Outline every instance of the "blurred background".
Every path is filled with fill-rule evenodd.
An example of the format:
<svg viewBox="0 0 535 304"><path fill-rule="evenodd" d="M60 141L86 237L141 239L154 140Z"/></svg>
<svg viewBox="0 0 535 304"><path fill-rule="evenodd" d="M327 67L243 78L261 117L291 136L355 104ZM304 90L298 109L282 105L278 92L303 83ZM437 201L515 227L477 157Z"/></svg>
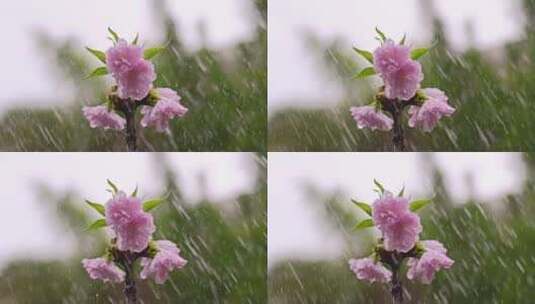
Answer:
<svg viewBox="0 0 535 304"><path fill-rule="evenodd" d="M35 0L1 2L0 9L5 15L0 21L4 46L0 52L0 62L4 72L0 77L2 84L0 93L0 151L125 151L123 135L117 132L90 129L81 112L82 105L95 105L101 103L111 82L110 76L93 80L82 80L100 63L85 50L85 46L105 50L110 47L111 42L107 40L107 27L111 27L123 37L131 40L138 33L143 44L149 47L168 44L168 49L155 60L158 77L156 86L176 89L191 112L184 118L171 123L172 135L164 135L145 129L141 135L142 150L155 151L264 151L266 146L267 42L266 26L267 0L175 1L168 0L114 1L97 0L89 2L62 0L41 1Z"/></svg>
<svg viewBox="0 0 535 304"><path fill-rule="evenodd" d="M371 203L377 198L373 183L374 178L382 182L386 189L397 192L405 186L405 194L414 199L435 197L434 202L420 213L423 227L422 239L438 239L449 249L448 255L456 261L450 270L439 272L431 285L423 285L407 280L404 273L402 281L409 294L407 303L532 303L535 278L535 155L514 153L363 153L269 153L268 226L268 291L270 303L391 303L389 288L381 284L370 284L359 281L349 269L348 259L369 256L379 233L375 229L353 230L356 223L365 218L365 214L350 202L350 198Z"/></svg>
<svg viewBox="0 0 535 304"><path fill-rule="evenodd" d="M529 133L535 126L532 114L535 109L535 73L535 0L454 0L448 1L426 0L389 1L385 0L363 2L348 0L332 0L327 6L322 0L293 0L289 1L271 1L268 9L269 25L269 93L269 151L376 151L391 150L390 134L359 130L349 113L349 107L369 104L381 83L377 76L363 80L351 80L358 70L369 65L350 49L355 46L372 51L379 45L374 39L376 26L396 40L407 34L407 42L415 47L427 47L436 42L436 47L422 60L425 76L423 87L438 87L446 92L457 111L454 117L442 120L439 128L430 134L412 130L407 132L409 150L417 151L531 151L535 145L535 137Z"/></svg>
<svg viewBox="0 0 535 304"><path fill-rule="evenodd" d="M153 212L157 229L155 238L168 239L178 244L182 256L189 261L187 267L173 273L164 285L156 285L151 280L137 282L141 303L266 303L267 230L266 207L266 156L247 153L190 153L176 154L156 153L146 154L44 153L38 154L4 153L0 159L2 186L0 212L6 216L0 223L0 303L123 303L122 284L107 284L90 279L80 263L83 258L101 256L109 239L104 230L86 232L87 226L97 218L98 214L84 203L84 199L105 203L111 197L106 191L106 179L112 179L120 189L130 192L138 185L140 199L160 198L169 191L170 199Z"/></svg>

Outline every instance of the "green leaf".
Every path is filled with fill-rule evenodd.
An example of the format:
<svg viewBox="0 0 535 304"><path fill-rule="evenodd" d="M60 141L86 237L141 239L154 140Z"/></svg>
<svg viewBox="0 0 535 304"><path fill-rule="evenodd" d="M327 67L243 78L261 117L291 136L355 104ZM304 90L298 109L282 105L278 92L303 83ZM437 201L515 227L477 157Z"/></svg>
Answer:
<svg viewBox="0 0 535 304"><path fill-rule="evenodd" d="M433 200L431 199L422 199L420 200L416 200L411 202L410 205L410 210L414 212L415 212L425 207L433 202Z"/></svg>
<svg viewBox="0 0 535 304"><path fill-rule="evenodd" d="M385 39L387 39L385 34L380 30L379 31L378 27L376 27L375 30L379 36L382 41L383 42L387 40Z"/></svg>
<svg viewBox="0 0 535 304"><path fill-rule="evenodd" d="M139 38L139 33L137 33L133 41L132 40L132 44L137 45Z"/></svg>
<svg viewBox="0 0 535 304"><path fill-rule="evenodd" d="M427 54L429 50L428 48L418 48L411 51L411 59L416 60Z"/></svg>
<svg viewBox="0 0 535 304"><path fill-rule="evenodd" d="M362 70L353 77L353 79L360 79L375 75L376 73L376 72L373 67L367 67Z"/></svg>
<svg viewBox="0 0 535 304"><path fill-rule="evenodd" d="M371 216L372 216L372 209L370 205L366 203L362 202L359 202L355 200L351 199L351 202L355 204L357 206L363 211L367 214Z"/></svg>
<svg viewBox="0 0 535 304"><path fill-rule="evenodd" d="M382 184L375 179L373 181L375 185L379 190L382 195L384 192L384 188Z"/></svg>
<svg viewBox="0 0 535 304"><path fill-rule="evenodd" d="M104 205L94 202L87 200L85 200L86 203L96 211L100 214L104 216L105 216L105 209Z"/></svg>
<svg viewBox="0 0 535 304"><path fill-rule="evenodd" d="M151 211L151 210L156 208L157 207L163 202L166 200L163 198L157 198L155 199L148 200L144 202L143 203L143 210L146 212Z"/></svg>
<svg viewBox="0 0 535 304"><path fill-rule="evenodd" d="M369 63L373 64L373 54L371 52L359 49L355 47L353 47L353 50L368 61Z"/></svg>
<svg viewBox="0 0 535 304"><path fill-rule="evenodd" d="M372 219L366 219L356 224L354 228L355 230L368 228L376 226L374 224L374 223Z"/></svg>
<svg viewBox="0 0 535 304"><path fill-rule="evenodd" d="M85 79L88 79L97 77L104 76L108 74L108 71L106 67L98 67L89 74Z"/></svg>
<svg viewBox="0 0 535 304"><path fill-rule="evenodd" d="M108 27L108 31L112 36L114 42L118 42L119 38L118 34L114 31L110 28L112 27Z"/></svg>
<svg viewBox="0 0 535 304"><path fill-rule="evenodd" d="M406 35L405 33L402 39L401 39L399 44L402 45L404 45L406 40Z"/></svg>
<svg viewBox="0 0 535 304"><path fill-rule="evenodd" d="M112 193L115 194L118 192L118 188L117 187L113 182L108 179L107 180L108 185L112 188Z"/></svg>
<svg viewBox="0 0 535 304"><path fill-rule="evenodd" d="M144 59L149 60L155 57L161 52L166 49L163 47L153 47L155 48L150 48L145 50L144 53Z"/></svg>
<svg viewBox="0 0 535 304"><path fill-rule="evenodd" d="M107 225L105 219L99 219L92 223L86 230L86 231L90 231L95 230L106 227Z"/></svg>
<svg viewBox="0 0 535 304"><path fill-rule="evenodd" d="M138 192L138 187L136 184L136 187L131 196L136 197Z"/></svg>
<svg viewBox="0 0 535 304"><path fill-rule="evenodd" d="M103 63L106 64L106 54L104 52L94 49L87 47L86 46L86 50L87 50L97 58Z"/></svg>

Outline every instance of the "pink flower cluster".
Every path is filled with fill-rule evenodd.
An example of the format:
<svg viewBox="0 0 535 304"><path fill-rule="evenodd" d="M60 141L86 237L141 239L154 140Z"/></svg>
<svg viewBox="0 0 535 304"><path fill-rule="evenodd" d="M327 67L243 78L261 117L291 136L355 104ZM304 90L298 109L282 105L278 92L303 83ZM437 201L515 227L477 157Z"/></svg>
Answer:
<svg viewBox="0 0 535 304"><path fill-rule="evenodd" d="M444 92L434 88L420 89L420 85L424 78L421 65L418 61L411 59L411 52L410 47L400 44L398 44L391 40L386 40L381 46L374 51L373 56L374 69L382 79L384 83L384 95L390 102L401 103L411 101L411 104L416 103L419 105L411 105L409 111L410 118L408 126L420 128L426 132L432 131L442 117L446 116L450 116L454 113L455 109L448 104L448 99ZM368 128L375 130L388 131L392 129L392 119L380 110L371 111L376 107L368 106L362 106L360 107L352 107L350 111L359 128ZM423 100L416 98L422 96Z"/></svg>
<svg viewBox="0 0 535 304"><path fill-rule="evenodd" d="M113 129L120 130L124 129L126 122L124 118L114 112L109 110L106 106L102 106L88 107L83 107L83 113L84 115L90 123L90 128L96 128Z"/></svg>
<svg viewBox="0 0 535 304"><path fill-rule="evenodd" d="M166 88L161 88L154 90L158 101L155 106L143 106L140 112L144 115L141 124L144 128L150 126L155 127L158 132L169 132L169 121L175 117L183 117L187 112L189 110L180 103L180 96L173 90Z"/></svg>
<svg viewBox="0 0 535 304"><path fill-rule="evenodd" d="M144 268L140 274L141 279L153 278L157 284L163 284L167 279L171 271L183 268L188 262L179 255L180 251L174 243L166 240L155 241L158 252L153 258L143 258L140 265Z"/></svg>
<svg viewBox="0 0 535 304"><path fill-rule="evenodd" d="M105 213L106 217L106 222L116 235L118 249L122 251L140 252L147 248L149 242L152 234L155 230L152 215L143 211L141 200L135 197L129 197L123 192L118 192L106 205Z"/></svg>
<svg viewBox="0 0 535 304"><path fill-rule="evenodd" d="M419 241L419 235L422 231L419 216L410 210L410 204L406 198L399 196L395 197L389 192L385 191L380 198L373 203L371 213L373 223L381 233L381 243L376 249L372 256L359 259L350 259L349 264L350 268L356 275L358 279L370 282L390 282L393 274L390 268L399 270L403 260L407 257L407 279L416 280L425 284L430 284L434 278L436 272L442 269L449 269L455 262L447 256L447 250L440 242L433 240Z"/></svg>
<svg viewBox="0 0 535 304"><path fill-rule="evenodd" d="M364 280L368 281L372 283L375 282L386 283L390 281L392 277L392 272L382 265L382 263L374 261L372 258L364 258L362 259L352 259L349 261L350 269L355 273L356 277L360 280Z"/></svg>
<svg viewBox="0 0 535 304"><path fill-rule="evenodd" d="M375 201L372 207L372 217L376 226L382 233L384 240L385 249L389 251L396 251L405 253L411 250L419 239L419 235L422 230L419 216L409 210L409 200L403 197L395 197L387 191L381 198Z"/></svg>
<svg viewBox="0 0 535 304"><path fill-rule="evenodd" d="M142 100L147 96L152 86L152 82L156 80L156 75L153 64L149 61L143 58L143 48L136 45L129 44L126 40L120 39L116 45L109 49L106 53L106 61L108 70L116 80L118 87L118 91L119 97L123 99Z"/></svg>
<svg viewBox="0 0 535 304"><path fill-rule="evenodd" d="M125 276L125 272L118 267L112 262L104 258L95 258L93 259L84 259L82 262L83 266L89 274L91 279L97 279L102 280L105 282L112 282L116 283L124 281Z"/></svg>
<svg viewBox="0 0 535 304"><path fill-rule="evenodd" d="M442 269L449 269L455 262L447 256L447 251L441 243L435 240L430 240L422 242L425 252L418 258L409 258L407 262L408 269L407 274L407 278L411 280L416 280L424 284L430 284L434 278L436 272ZM356 275L359 280L364 280L371 283L376 282L386 283L391 281L392 276L392 272L388 269L379 261L374 261L371 257L359 259L351 259L349 262L350 268Z"/></svg>
<svg viewBox="0 0 535 304"><path fill-rule="evenodd" d="M409 122L409 127L418 127L427 132L431 132L443 116L450 116L455 112L455 108L451 107L448 103L448 97L441 90L433 88L423 89L422 91L425 96L426 100L421 106L411 106L409 109L409 115L411 115Z"/></svg>
<svg viewBox="0 0 535 304"><path fill-rule="evenodd" d="M424 284L430 284L434 278L435 273L442 269L449 269L454 263L454 261L446 255L448 250L439 242L434 240L430 240L428 241L422 241L425 251L419 259L415 258L410 258L407 263L408 266L407 277L412 280L417 280Z"/></svg>
<svg viewBox="0 0 535 304"><path fill-rule="evenodd" d="M128 196L123 192L117 192L112 199L108 201L105 207L105 220L115 236L116 241L111 250L116 250L120 252L119 256L126 256L134 260L141 256L141 264L143 268L140 274L141 279L153 278L157 284L163 284L167 279L171 271L184 267L188 262L180 256L180 251L173 242L166 240L151 241L152 235L155 231L152 214L143 211L141 200L135 197ZM99 279L105 282L122 282L125 278L125 272L116 265L122 265L121 261L113 260L119 258L110 252L106 256L92 259L83 259L82 264L92 279Z"/></svg>
<svg viewBox="0 0 535 304"><path fill-rule="evenodd" d="M143 115L141 122L142 127L155 127L158 132L169 132L169 121L175 117L179 118L184 116L189 110L180 103L180 97L174 90L167 88L159 88L153 89L153 83L156 79L156 75L154 65L148 60L143 57L144 51L143 47L129 43L123 39L119 39L116 44L105 52L107 70L113 77L117 84L117 94L121 100L131 100L137 102L144 101L141 112ZM91 128L102 127L100 128L122 130L126 122L124 118L112 110L108 111L106 106L101 105L93 107L84 107L83 111L84 115L90 123Z"/></svg>
<svg viewBox="0 0 535 304"><path fill-rule="evenodd" d="M392 129L393 121L390 117L386 115L381 111L372 106L364 106L360 107L353 107L350 109L353 117L357 124L360 129L365 128L369 128L373 130L379 129L377 130L387 131Z"/></svg>
<svg viewBox="0 0 535 304"><path fill-rule="evenodd" d="M406 46L397 44L391 40L388 40L374 52L374 65L375 69L379 74L383 80L385 85L385 96L389 99L398 99L404 101L410 100L416 93L420 86L420 82L424 79L420 63L410 58L410 48Z"/></svg>

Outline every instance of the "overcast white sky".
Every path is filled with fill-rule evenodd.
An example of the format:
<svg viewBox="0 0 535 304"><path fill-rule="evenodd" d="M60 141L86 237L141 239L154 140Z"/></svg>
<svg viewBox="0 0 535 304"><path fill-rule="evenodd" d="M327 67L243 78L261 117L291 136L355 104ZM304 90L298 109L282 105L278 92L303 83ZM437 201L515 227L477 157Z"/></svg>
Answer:
<svg viewBox="0 0 535 304"><path fill-rule="evenodd" d="M318 61L317 54L313 54L304 46L302 32L309 31L324 39L342 38L348 46L357 45L361 48L373 50L376 46L374 29L376 25L390 36L402 38L404 32L408 34L408 42L415 44L428 42L430 37L429 28L422 17L418 4L421 0L405 0L401 1L383 0L366 1L350 0L270 0L268 10L269 33L268 31L269 105L270 113L283 106L308 106L323 105L330 102L337 102L342 93L338 85L339 80L322 75L324 71L317 66ZM477 47L491 47L516 38L521 33L522 25L521 11L517 0L451 0L445 1L435 0L437 10L445 22L448 36L459 50L467 46L465 22L472 21L477 39ZM300 104L289 103L295 99L299 100Z"/></svg>
<svg viewBox="0 0 535 304"><path fill-rule="evenodd" d="M371 185L373 178L378 178L388 189L397 190L406 185L406 193L418 198L432 194L431 184L422 166L420 153L269 153L268 182L268 261L270 265L283 258L290 257L301 257L313 259L334 257L341 254L342 242L325 227L319 214L307 204L302 185L308 181L325 191L341 190L348 200L353 197L370 202L376 197ZM29 255L43 258L69 254L72 244L57 228L41 204L34 186L38 183L43 183L60 193L67 190L75 191L81 197L103 202L108 199L105 182L108 177L124 189L131 190L137 183L140 187L140 195L145 198L157 195L162 188L161 175L151 153L2 153L0 160L0 179L2 183L0 194L0 214L5 215L0 223L0 270L10 258ZM455 189L450 195L461 203L470 195L487 202L495 202L507 194L518 192L525 177L520 153L435 153L434 157L445 173L445 179L449 189ZM165 153L176 173L185 197L194 200L200 198L201 193L198 182L200 174L205 174L208 188L207 197L219 200L229 200L239 193L252 190L255 181L251 177L254 155L247 153ZM474 178L474 188L470 189L466 181L468 174Z"/></svg>
<svg viewBox="0 0 535 304"><path fill-rule="evenodd" d="M99 202L106 202L109 198L106 182L108 178L115 182L120 188L131 191L139 184L139 195L143 198L151 198L162 193L163 183L159 167L155 166L154 153L2 153L0 160L0 180L2 186L0 192L0 214L4 215L0 223L0 270L10 258L29 255L42 257L62 256L68 254L72 245L63 233L58 233L56 225L43 207L45 203L40 201L35 187L37 183L43 183L59 193L71 190L83 197ZM164 153L176 174L185 198L193 200L200 199L202 194L199 185L199 178L202 173L206 178L208 198L216 200L230 200L243 191L252 191L255 183L254 172L254 154L248 153ZM85 205L81 199L79 205ZM93 213L89 208L86 212Z"/></svg>
<svg viewBox="0 0 535 304"><path fill-rule="evenodd" d="M327 192L337 190L341 190L349 202L350 198L357 198L362 201L371 202L376 198L373 188L373 178L380 180L387 189L398 191L405 185L405 193L415 198L432 196L432 181L427 177L421 163L422 153L269 153L268 180L268 265L272 266L276 262L289 257L311 259L332 258L342 254L342 240L325 227L320 214L306 203L307 197L303 190L303 183L309 182ZM461 203L471 195L486 202L495 202L505 195L520 191L525 176L520 153L434 153L434 157L445 174L445 180L453 198ZM470 190L465 178L470 175L474 178L474 188Z"/></svg>
<svg viewBox="0 0 535 304"><path fill-rule="evenodd" d="M50 64L45 56L40 54L32 37L34 30L41 30L58 39L74 38L83 45L87 45L105 50L109 45L106 28L110 26L120 34L129 37L135 36L136 32L140 33L142 41L158 42L165 38L159 36L157 30L158 23L152 12L152 0L93 0L89 1L75 0L20 0L18 1L0 1L0 11L3 15L0 19L0 33L2 37L2 46L0 50L0 65L2 69L0 76L0 114L16 102L29 100L64 101L71 96L71 89L60 80L50 76ZM201 20L206 24L208 44L213 47L224 47L236 41L250 37L253 29L250 0L167 0L171 13L179 19L178 26L188 46L192 48L199 47L201 42L198 33L197 26Z"/></svg>
<svg viewBox="0 0 535 304"><path fill-rule="evenodd" d="M304 48L301 32L305 30L311 31L326 39L337 37L344 38L348 45L355 44L368 49L375 47L373 28L377 25L392 36L400 36L404 33L409 33L409 41L416 43L426 42L429 36L417 5L419 0L392 1L388 0L367 1L349 0L270 0L268 7L269 29L269 92L270 112L281 106L295 105L286 103L296 98L308 106L336 101L340 94L338 80L325 77L317 66L316 57ZM106 39L106 27L111 26L121 33L133 35L138 31L146 41L160 41L155 29L157 22L151 14L150 0L94 0L90 1L72 0L21 0L17 1L0 1L0 29L3 39L3 46L0 50L0 65L3 71L0 75L0 114L8 108L26 100L65 101L72 95L71 89L62 81L51 76L47 59L38 52L30 34L38 28L57 38L75 37L80 43L104 49L109 45ZM446 22L448 34L458 48L466 47L465 21L472 20L476 34L478 46L489 47L514 39L519 35L522 25L518 7L518 0L460 0L436 1L436 7ZM173 15L179 17L179 27L189 47L198 47L200 42L196 27L200 20L206 21L209 45L216 47L223 47L239 39L247 38L252 32L249 0L167 0Z"/></svg>

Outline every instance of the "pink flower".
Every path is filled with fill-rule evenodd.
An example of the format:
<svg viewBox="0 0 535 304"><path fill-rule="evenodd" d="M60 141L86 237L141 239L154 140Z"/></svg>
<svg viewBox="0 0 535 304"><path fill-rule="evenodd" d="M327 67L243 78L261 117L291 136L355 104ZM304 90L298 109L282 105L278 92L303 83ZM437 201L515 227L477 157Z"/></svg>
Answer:
<svg viewBox="0 0 535 304"><path fill-rule="evenodd" d="M375 69L381 76L385 84L385 96L390 99L410 100L415 95L417 90L420 86L420 82L424 79L421 66L419 62L415 61L410 58L410 49L405 46L397 44L391 40L388 40L374 52L374 65Z"/></svg>
<svg viewBox="0 0 535 304"><path fill-rule="evenodd" d="M372 207L372 217L376 226L383 234L385 249L389 251L407 252L411 250L419 238L419 233L423 230L420 222L420 218L409 210L409 204L407 199L402 197L395 197L388 192L379 199L375 201Z"/></svg>
<svg viewBox="0 0 535 304"><path fill-rule="evenodd" d="M420 218L415 214L411 212L407 212L399 218L397 222L389 226L383 231L384 243L385 249L389 251L407 252L412 249L419 238L419 235L422 230L422 227L420 223Z"/></svg>
<svg viewBox="0 0 535 304"><path fill-rule="evenodd" d="M95 280L98 279L102 280L105 282L109 281L118 283L124 281L125 274L123 270L122 270L113 263L103 258L97 258L93 259L84 259L82 262L83 266L89 274L91 278Z"/></svg>
<svg viewBox="0 0 535 304"><path fill-rule="evenodd" d="M132 70L137 63L143 59L143 48L132 44L128 44L127 40L120 39L116 45L108 50L106 54L106 60L108 71L115 77L128 72Z"/></svg>
<svg viewBox="0 0 535 304"><path fill-rule="evenodd" d="M141 200L135 197L128 197L123 191L119 191L112 199L108 201L105 207L106 222L110 226L116 228L127 224L138 214L143 212L142 207Z"/></svg>
<svg viewBox="0 0 535 304"><path fill-rule="evenodd" d="M425 240L420 242L424 247L426 251L433 251L442 253L446 254L447 253L447 249L443 246L443 244L438 241L434 240Z"/></svg>
<svg viewBox="0 0 535 304"><path fill-rule="evenodd" d="M106 55L106 59L108 70L117 81L119 97L125 99L129 98L135 100L141 100L147 96L152 87L152 83L156 78L153 64L149 61L143 58L143 48L134 45L128 44L125 40L121 39L116 45L108 50Z"/></svg>
<svg viewBox="0 0 535 304"><path fill-rule="evenodd" d="M153 217L147 213L139 213L132 218L132 220L123 226L118 227L115 231L117 234L117 242L119 250L125 251L140 252L144 250L147 246L152 234L156 230L153 221Z"/></svg>
<svg viewBox="0 0 535 304"><path fill-rule="evenodd" d="M374 67L377 72L378 73L384 76L388 76L393 74L400 70L405 63L410 60L410 48L406 46L397 44L393 40L388 40L378 48L374 51Z"/></svg>
<svg viewBox="0 0 535 304"><path fill-rule="evenodd" d="M409 202L407 198L401 197L394 197L390 192L386 192L382 197L374 202L372 206L372 217L375 225L381 230L387 229L390 226L399 222L402 216L409 212Z"/></svg>
<svg viewBox="0 0 535 304"><path fill-rule="evenodd" d="M372 258L364 258L362 259L351 259L349 262L350 269L355 273L356 277L360 280L366 280L372 283L375 282L380 282L385 283L390 281L392 276L392 272L379 263L375 263Z"/></svg>
<svg viewBox="0 0 535 304"><path fill-rule="evenodd" d="M456 110L448 104L448 97L441 90L433 88L429 88L422 90L426 96L426 100L421 107L415 106L411 106L409 109L409 115L411 115L409 122L409 127L418 127L422 129L426 132L431 132L439 121L444 116L451 116Z"/></svg>
<svg viewBox="0 0 535 304"><path fill-rule="evenodd" d="M350 110L352 115L354 119L357 123L358 128L369 128L373 130L379 129L377 130L387 131L391 129L393 124L393 120L389 117L380 111L378 111L372 106L363 106L359 107L352 107Z"/></svg>
<svg viewBox="0 0 535 304"><path fill-rule="evenodd" d="M159 88L155 90L158 100L155 107L145 106L141 109L141 113L144 115L141 121L142 127L154 126L158 132L169 132L169 121L175 117L183 117L187 112L189 110L180 103L180 96L173 90L166 88Z"/></svg>
<svg viewBox="0 0 535 304"><path fill-rule="evenodd" d="M443 268L449 269L455 262L446 255L447 251L441 243L437 241L423 241L425 251L419 259L414 258L410 258L407 263L408 266L407 277L412 280L418 280L424 284L430 284L434 278L436 272Z"/></svg>
<svg viewBox="0 0 535 304"><path fill-rule="evenodd" d="M152 234L155 230L152 215L143 211L141 202L138 198L132 197L127 197L124 192L118 192L105 206L106 223L110 226L117 236L117 245L120 251L142 252L147 246Z"/></svg>
<svg viewBox="0 0 535 304"><path fill-rule="evenodd" d="M152 88L152 82L156 80L156 76L153 65L150 61L144 60L140 60L131 70L118 76L116 79L118 83L119 92L119 97L124 99L129 98L135 100L140 100L144 99Z"/></svg>
<svg viewBox="0 0 535 304"><path fill-rule="evenodd" d="M86 118L89 122L91 128L96 128L98 127L106 129L113 129L120 130L124 129L126 122L124 118L112 111L108 111L107 106L99 106L89 107L87 106L83 107L83 113Z"/></svg>
<svg viewBox="0 0 535 304"><path fill-rule="evenodd" d="M421 65L418 61L409 60L403 65L398 72L392 74L384 78L385 84L385 96L390 99L409 100L415 96L416 92L420 87L420 83L423 79L423 75Z"/></svg>
<svg viewBox="0 0 535 304"><path fill-rule="evenodd" d="M163 284L167 279L171 271L182 268L187 264L187 261L179 255L180 251L174 243L166 240L155 241L157 245L158 251L152 259L148 258L144 258L140 261L143 268L140 274L141 279L153 278L157 284Z"/></svg>

